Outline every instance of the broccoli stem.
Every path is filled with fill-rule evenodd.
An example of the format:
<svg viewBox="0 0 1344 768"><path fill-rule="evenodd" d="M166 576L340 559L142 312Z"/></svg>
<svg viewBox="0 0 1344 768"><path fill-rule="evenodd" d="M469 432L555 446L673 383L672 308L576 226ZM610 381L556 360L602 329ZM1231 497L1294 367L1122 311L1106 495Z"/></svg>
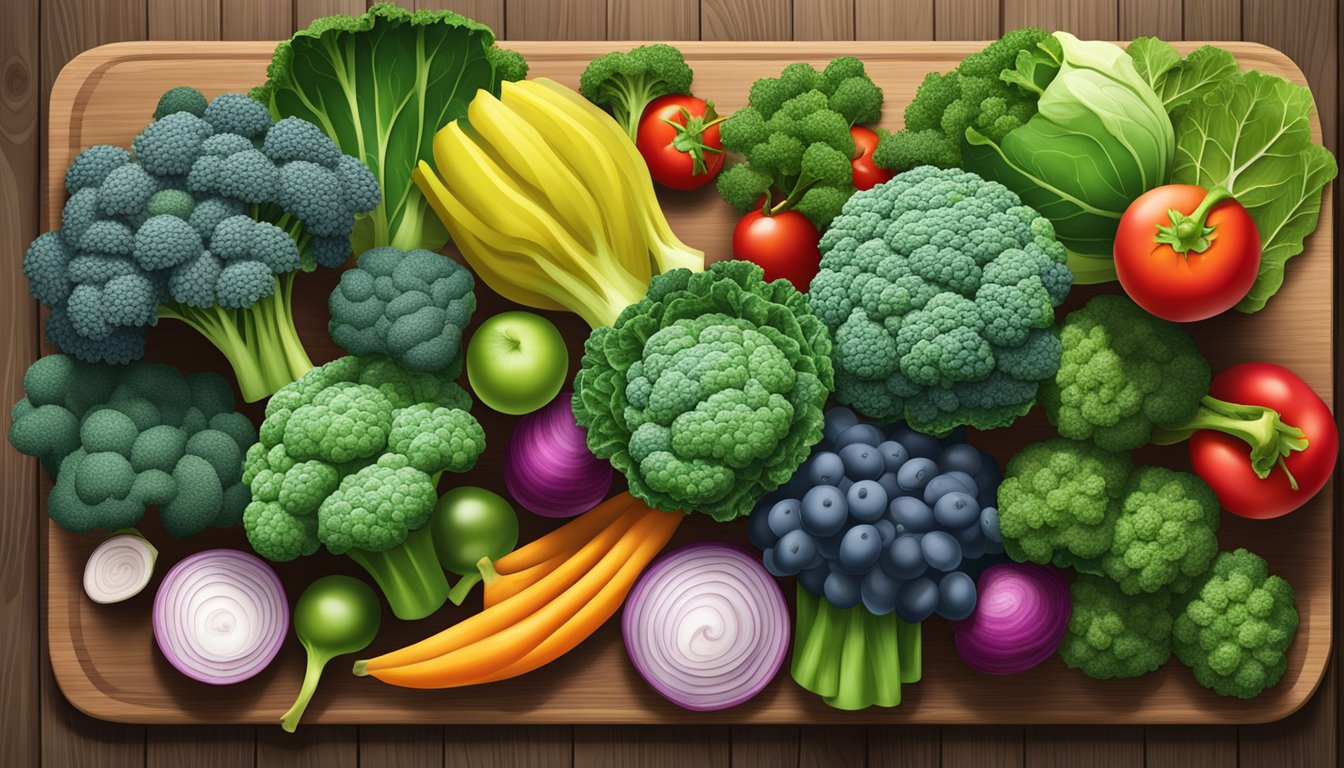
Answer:
<svg viewBox="0 0 1344 768"><path fill-rule="evenodd" d="M277 276L274 292L248 308L234 309L217 306L201 308L175 303L160 305L158 318L177 320L187 324L213 344L230 361L245 401L254 402L268 397L284 386L296 380L314 367L306 353L294 325L291 303L294 273Z"/></svg>
<svg viewBox="0 0 1344 768"><path fill-rule="evenodd" d="M901 702L901 685L918 681L921 677L922 645L920 625L902 622L895 612L877 617L861 605L846 609L837 609L824 599L812 595L800 586L797 590L794 652L791 672L800 686L821 696L828 705L844 710L856 710L874 706L894 707Z"/></svg>
<svg viewBox="0 0 1344 768"><path fill-rule="evenodd" d="M407 536L402 544L384 551L376 552L358 549L349 550L346 555L363 567L378 584L396 617L405 620L417 620L433 614L447 601L450 590L446 576L438 560L429 524Z"/></svg>
<svg viewBox="0 0 1344 768"><path fill-rule="evenodd" d="M290 733L295 732L298 724L316 690L325 667L332 656L322 651L311 647L304 643L307 654L307 659L304 679L299 694L290 709L282 716L281 723L283 730Z"/></svg>
<svg viewBox="0 0 1344 768"><path fill-rule="evenodd" d="M611 95L610 104L613 117L626 131L632 143L637 142L639 122L645 109L653 100L662 94L661 89L643 78L637 78L635 82L623 77L613 77L603 86Z"/></svg>
<svg viewBox="0 0 1344 768"><path fill-rule="evenodd" d="M1231 403L1206 395L1201 399L1199 408L1192 419L1179 428L1167 430L1156 429L1150 442L1161 445L1169 445L1187 440L1196 430L1214 430L1238 438L1250 446L1251 466L1259 478L1265 479L1277 465L1287 476L1293 490L1297 490L1298 484L1283 460L1293 452L1306 450L1310 443L1300 428L1284 423L1279 413L1268 407Z"/></svg>

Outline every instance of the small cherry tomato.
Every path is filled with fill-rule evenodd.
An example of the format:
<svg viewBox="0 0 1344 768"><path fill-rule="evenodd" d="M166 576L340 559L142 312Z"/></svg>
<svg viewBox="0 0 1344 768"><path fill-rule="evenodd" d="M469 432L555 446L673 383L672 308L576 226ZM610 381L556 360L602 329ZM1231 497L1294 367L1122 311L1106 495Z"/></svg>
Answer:
<svg viewBox="0 0 1344 768"><path fill-rule="evenodd" d="M733 236L733 254L736 259L752 262L762 267L766 281L782 278L789 280L801 292L806 292L811 281L818 273L821 256L818 247L820 236L818 230L806 216L792 209L767 216L758 208L746 214L736 225Z"/></svg>
<svg viewBox="0 0 1344 768"><path fill-rule="evenodd" d="M1241 204L1221 190L1208 191L1192 185L1167 185L1151 189L1132 202L1120 220L1114 247L1115 266L1121 286L1137 304L1156 316L1179 323L1207 319L1234 307L1247 293L1255 282L1261 257L1261 241L1253 220Z"/></svg>
<svg viewBox="0 0 1344 768"><path fill-rule="evenodd" d="M642 115L637 131L636 146L647 164L653 180L666 187L677 190L688 190L700 187L713 180L723 166L725 155L719 135L719 123L723 120L714 112L713 105L695 97L684 95L666 95L651 102Z"/></svg>
<svg viewBox="0 0 1344 768"><path fill-rule="evenodd" d="M853 126L850 130L855 146L855 154L852 160L854 186L860 191L869 189L894 177L895 173L879 167L873 163L872 155L878 143L879 137L873 130L863 126Z"/></svg>

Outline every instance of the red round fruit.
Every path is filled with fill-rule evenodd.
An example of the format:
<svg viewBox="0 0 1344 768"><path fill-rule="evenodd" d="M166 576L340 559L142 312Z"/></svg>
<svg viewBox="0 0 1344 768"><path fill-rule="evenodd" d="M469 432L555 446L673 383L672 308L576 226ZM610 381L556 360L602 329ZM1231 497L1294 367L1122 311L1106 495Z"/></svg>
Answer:
<svg viewBox="0 0 1344 768"><path fill-rule="evenodd" d="M1339 443L1337 427L1329 407L1302 379L1283 367L1268 363L1245 363L1226 370L1213 379L1208 392L1212 397L1234 403L1263 406L1277 410L1283 423L1301 429L1309 444L1305 450L1292 452L1262 480L1252 468L1246 442L1225 433L1208 430L1195 431L1189 439L1189 454L1193 468L1214 490L1222 507L1233 514L1254 519L1266 519L1282 516L1300 507L1320 491L1330 477L1337 459ZM1288 472L1298 485L1294 490Z"/></svg>
<svg viewBox="0 0 1344 768"><path fill-rule="evenodd" d="M1189 185L1167 185L1151 189L1133 201L1120 220L1114 247L1115 268L1122 287L1137 304L1156 316L1176 322L1189 322L1209 318L1230 309L1246 295L1256 280L1261 257L1261 243L1256 227L1245 208L1231 197L1213 196L1203 211L1199 210L1209 194L1201 187ZM1173 224L1171 210L1178 214Z"/></svg>
<svg viewBox="0 0 1344 768"><path fill-rule="evenodd" d="M715 113L712 105L700 99L685 95L669 95L655 99L645 110L638 125L636 145L650 171L653 180L666 187L677 190L688 190L700 187L714 179L724 164L725 156L719 134L720 117Z"/></svg>
<svg viewBox="0 0 1344 768"><path fill-rule="evenodd" d="M852 160L854 186L861 191L869 189L894 177L895 173L879 167L873 161L873 153L877 146L879 138L873 130L863 126L853 126L850 130L855 146L855 154Z"/></svg>
<svg viewBox="0 0 1344 768"><path fill-rule="evenodd" d="M806 292L811 281L818 273L821 257L818 245L820 237L818 230L806 216L792 209L767 216L758 209L747 213L736 225L733 236L733 254L736 259L752 262L762 267L766 281L783 278L788 280L801 292Z"/></svg>

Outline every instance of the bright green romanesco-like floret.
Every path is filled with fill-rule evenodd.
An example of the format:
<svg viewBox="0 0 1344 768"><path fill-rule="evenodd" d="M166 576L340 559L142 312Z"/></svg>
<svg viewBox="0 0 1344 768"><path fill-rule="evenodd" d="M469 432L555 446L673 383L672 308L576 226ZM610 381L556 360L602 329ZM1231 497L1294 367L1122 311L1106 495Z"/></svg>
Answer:
<svg viewBox="0 0 1344 768"><path fill-rule="evenodd" d="M1172 651L1172 617L1169 609L1171 598L1167 591L1138 595L1127 595L1113 582L1103 577L1082 574L1070 586L1071 608L1068 629L1058 650L1065 664L1095 679L1137 677L1157 669L1169 659Z"/></svg>
<svg viewBox="0 0 1344 768"><path fill-rule="evenodd" d="M1218 554L1211 570L1176 617L1174 624L1175 650L1181 661L1193 670L1197 681L1221 695L1250 699L1280 681L1287 668L1287 651L1296 635L1299 619L1291 586L1281 577L1270 574L1264 559L1243 549Z"/></svg>
<svg viewBox="0 0 1344 768"><path fill-rule="evenodd" d="M1125 488L1119 514L1115 521L1113 544L1101 561L1102 571L1128 594L1150 593L1169 588L1183 591L1207 571L1218 550L1217 532L1219 525L1220 508L1213 490L1197 475L1155 467L1140 467L1133 472Z"/></svg>
<svg viewBox="0 0 1344 768"><path fill-rule="evenodd" d="M1131 469L1129 458L1124 454L1106 452L1090 444L1059 438L1027 446L1009 461L1005 477L998 490L1000 528L1006 552L1017 562L1035 562L1098 572L1100 559L1112 549L1114 527Z"/></svg>
<svg viewBox="0 0 1344 768"><path fill-rule="evenodd" d="M852 197L821 240L822 268L808 290L812 308L833 333L837 399L877 421L907 420L912 428L941 435L964 423L986 430L1006 426L1033 406L1039 382L1055 376L1061 346L1051 331L1055 308L1063 301L1072 284L1063 246L1054 239L1052 226L1006 188L964 171L921 167Z"/></svg>
<svg viewBox="0 0 1344 768"><path fill-rule="evenodd" d="M821 436L822 408L832 386L827 334L802 297L787 281L763 282L760 268L745 262L722 262L701 274L678 269L652 279L646 299L624 310L613 327L596 328L586 344L582 367L575 380L574 410L578 423L586 428L589 449L627 475L632 494L659 509L704 512L721 521L748 512L759 497L787 481Z"/></svg>

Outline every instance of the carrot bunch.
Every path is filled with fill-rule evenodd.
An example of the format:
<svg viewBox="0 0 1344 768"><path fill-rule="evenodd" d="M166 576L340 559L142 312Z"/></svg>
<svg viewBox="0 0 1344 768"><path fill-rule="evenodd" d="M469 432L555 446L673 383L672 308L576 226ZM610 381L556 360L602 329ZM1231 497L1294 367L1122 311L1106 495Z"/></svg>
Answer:
<svg viewBox="0 0 1344 768"><path fill-rule="evenodd" d="M389 684L414 688L448 688L498 681L530 672L564 655L592 634L617 611L645 567L669 541L685 514L656 511L624 492L608 500L551 533L493 562L481 563L485 579L485 610L429 638L375 658L356 662L354 674L372 676Z"/></svg>

